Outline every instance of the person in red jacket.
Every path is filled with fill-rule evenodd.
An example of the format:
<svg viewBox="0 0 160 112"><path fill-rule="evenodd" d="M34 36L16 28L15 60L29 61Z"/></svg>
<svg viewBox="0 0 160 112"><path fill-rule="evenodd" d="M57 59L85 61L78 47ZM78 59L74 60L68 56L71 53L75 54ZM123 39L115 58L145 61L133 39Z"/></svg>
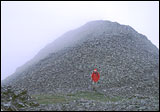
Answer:
<svg viewBox="0 0 160 112"><path fill-rule="evenodd" d="M96 85L92 88L95 89L96 88L98 80L100 79L100 75L97 70L98 69L94 69L93 73L92 73L91 77L93 81L93 85Z"/></svg>

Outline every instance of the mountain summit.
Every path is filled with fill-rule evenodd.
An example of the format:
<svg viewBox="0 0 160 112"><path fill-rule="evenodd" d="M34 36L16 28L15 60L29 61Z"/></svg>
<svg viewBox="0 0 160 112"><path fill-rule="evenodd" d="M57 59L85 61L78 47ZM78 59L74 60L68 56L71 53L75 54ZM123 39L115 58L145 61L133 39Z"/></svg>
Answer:
<svg viewBox="0 0 160 112"><path fill-rule="evenodd" d="M100 79L98 83L98 89L106 94L119 95L141 94L152 95L159 95L159 51L147 38L147 37L139 33L129 26L124 25L114 22L100 20L98 21L92 21L74 30L68 32L64 34L56 40L48 45L44 48L31 60L21 67L17 69L15 73L4 80L4 84L10 85L14 86L18 88L26 88L30 94L43 93L69 93L84 90L91 90L91 74L95 67L101 75Z"/></svg>

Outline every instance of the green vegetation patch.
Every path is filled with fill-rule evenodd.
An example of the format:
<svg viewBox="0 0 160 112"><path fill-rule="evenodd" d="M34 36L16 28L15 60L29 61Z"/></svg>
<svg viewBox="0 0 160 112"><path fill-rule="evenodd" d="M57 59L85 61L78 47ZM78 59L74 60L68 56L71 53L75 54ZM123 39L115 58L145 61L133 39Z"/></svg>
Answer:
<svg viewBox="0 0 160 112"><path fill-rule="evenodd" d="M82 99L91 100L106 102L111 101L111 102L115 102L123 99L122 97L116 96L112 97L106 96L104 94L97 92L91 92L84 91L75 93L71 94L67 94L65 95L63 94L53 95L49 94L37 95L32 95L32 97L36 99L38 103L43 104L47 104L62 103L66 103L70 101Z"/></svg>
<svg viewBox="0 0 160 112"><path fill-rule="evenodd" d="M104 94L97 92L88 92L84 91L86 92L80 92L72 94L70 94L66 95L74 99L80 99L81 98L89 100L103 101L104 102L110 101L115 102L121 100L122 100L122 98L117 96L115 97L109 97L104 95Z"/></svg>
<svg viewBox="0 0 160 112"><path fill-rule="evenodd" d="M42 95L32 95L32 97L36 99L38 103L43 104L50 104L59 103L66 102L66 98L62 95L54 95L48 94L44 94Z"/></svg>

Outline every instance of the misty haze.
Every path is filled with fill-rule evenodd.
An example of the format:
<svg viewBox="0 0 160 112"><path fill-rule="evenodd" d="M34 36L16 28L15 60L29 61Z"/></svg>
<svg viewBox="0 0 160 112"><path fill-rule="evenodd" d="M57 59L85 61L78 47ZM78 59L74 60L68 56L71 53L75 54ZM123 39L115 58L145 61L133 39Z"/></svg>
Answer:
<svg viewBox="0 0 160 112"><path fill-rule="evenodd" d="M1 2L2 15L1 21L2 25L1 30L2 34L1 69L1 111L32 111L51 111L55 110L62 111L68 110L79 111L83 110L87 111L91 110L104 111L142 111L159 110L159 2L70 2L72 1L64 2L26 2L28 1L20 2L17 1L13 2Z"/></svg>

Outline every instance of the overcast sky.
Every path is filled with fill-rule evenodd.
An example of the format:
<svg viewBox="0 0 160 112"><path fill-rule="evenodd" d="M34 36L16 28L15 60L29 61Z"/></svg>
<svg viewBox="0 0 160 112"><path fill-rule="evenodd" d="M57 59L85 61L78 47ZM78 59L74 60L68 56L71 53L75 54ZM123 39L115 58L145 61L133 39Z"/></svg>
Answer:
<svg viewBox="0 0 160 112"><path fill-rule="evenodd" d="M96 20L109 20L115 22L115 21L121 24L129 25L139 32L147 36L150 41L159 48L159 2L107 2L103 1L97 2L63 2L65 1L59 2L36 2L20 1L22 2L17 1L13 2L7 1L2 1L1 4L1 80L5 78L9 75L15 72L16 68L22 65L29 60L35 56L38 52L41 49L49 43L53 41L67 31L79 27L89 21Z"/></svg>

